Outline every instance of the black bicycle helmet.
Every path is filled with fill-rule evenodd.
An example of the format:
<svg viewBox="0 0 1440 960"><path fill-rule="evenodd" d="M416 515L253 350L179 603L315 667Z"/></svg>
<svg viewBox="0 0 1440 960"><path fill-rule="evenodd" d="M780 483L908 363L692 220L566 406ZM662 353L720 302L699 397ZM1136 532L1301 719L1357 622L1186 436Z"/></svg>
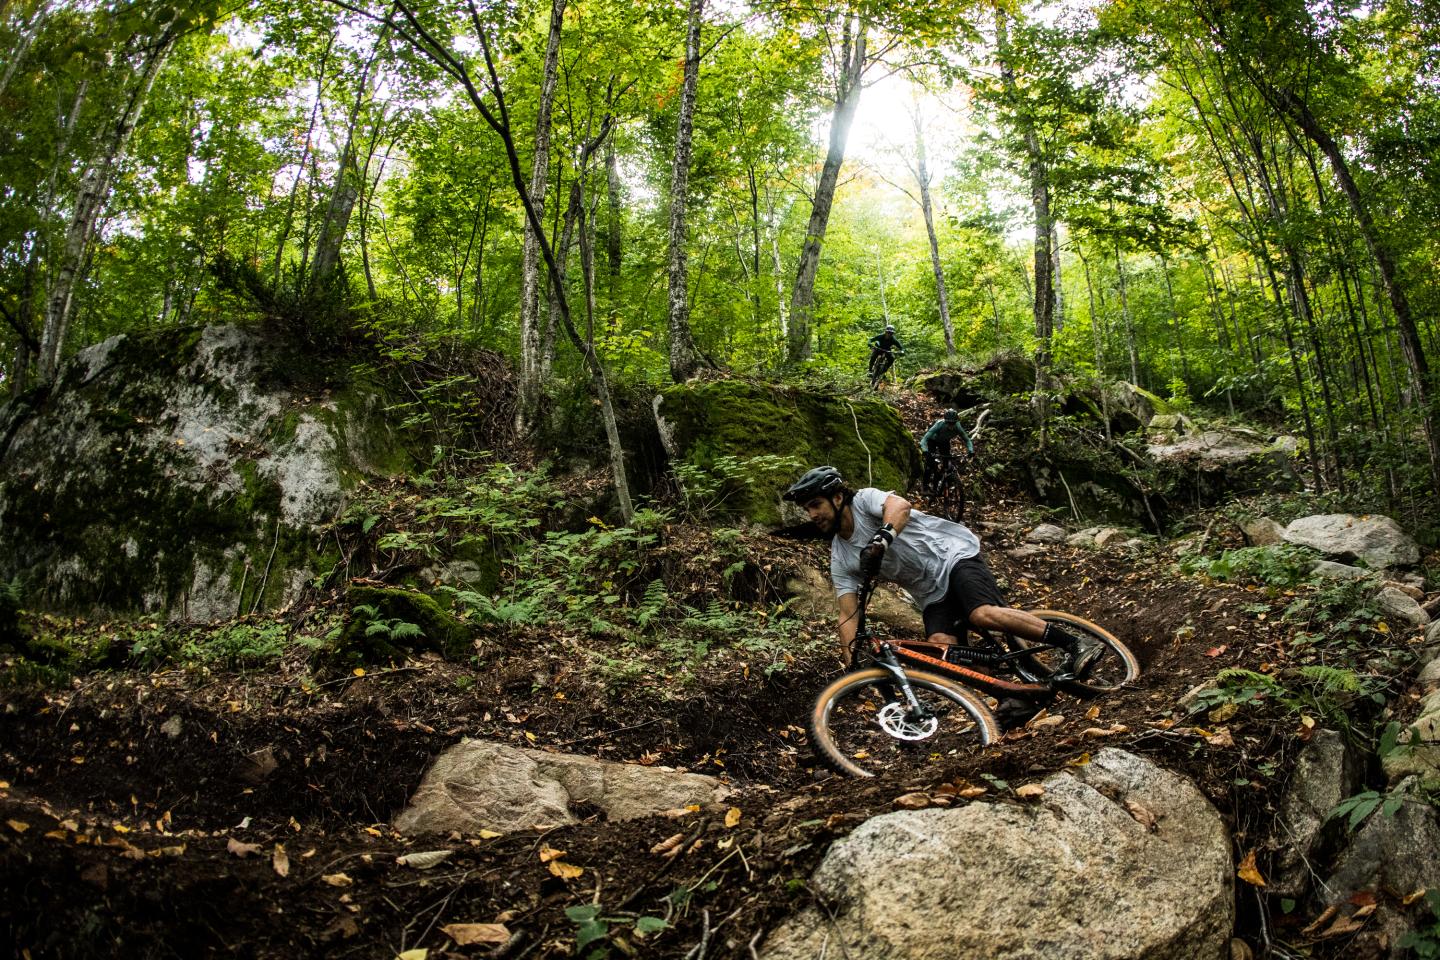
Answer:
<svg viewBox="0 0 1440 960"><path fill-rule="evenodd" d="M957 422L959 418L958 411L953 408L944 410L943 419L948 422L952 423Z"/></svg>
<svg viewBox="0 0 1440 960"><path fill-rule="evenodd" d="M841 490L843 486L843 479L840 473L835 467L826 465L813 468L807 472L787 489L783 495L784 500L802 505L817 497L829 496Z"/></svg>

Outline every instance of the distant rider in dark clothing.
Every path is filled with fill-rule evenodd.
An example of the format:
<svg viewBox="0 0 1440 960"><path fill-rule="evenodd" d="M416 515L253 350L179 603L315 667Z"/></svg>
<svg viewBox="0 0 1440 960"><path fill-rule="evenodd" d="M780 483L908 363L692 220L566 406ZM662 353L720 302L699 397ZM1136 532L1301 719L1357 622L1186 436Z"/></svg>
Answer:
<svg viewBox="0 0 1440 960"><path fill-rule="evenodd" d="M873 337L868 341L871 351L869 366L871 380L877 382L883 377L893 363L895 354L903 355L905 351L895 334L895 325L887 324L883 332Z"/></svg>
<svg viewBox="0 0 1440 960"><path fill-rule="evenodd" d="M974 457L974 447L970 436L959 423L958 412L954 409L947 409L940 420L936 421L923 436L920 445L925 462L922 486L927 493L935 490L952 456L951 441L956 438L963 438L969 454Z"/></svg>

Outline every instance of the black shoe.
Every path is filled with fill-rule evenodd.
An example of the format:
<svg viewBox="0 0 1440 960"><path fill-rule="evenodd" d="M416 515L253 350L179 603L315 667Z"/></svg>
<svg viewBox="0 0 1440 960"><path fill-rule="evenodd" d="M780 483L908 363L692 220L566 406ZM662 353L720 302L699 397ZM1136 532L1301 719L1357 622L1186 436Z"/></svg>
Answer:
<svg viewBox="0 0 1440 960"><path fill-rule="evenodd" d="M1029 720L1039 712L1039 707L1031 701L1016 697L1011 697L1000 702L994 713L999 727L1002 732L1023 728Z"/></svg>
<svg viewBox="0 0 1440 960"><path fill-rule="evenodd" d="M1083 679L1093 668L1104 652L1104 647L1100 642L1088 637L1077 638L1066 631L1055 622L1048 622L1042 641L1058 647L1066 654L1058 672L1068 674L1075 679Z"/></svg>

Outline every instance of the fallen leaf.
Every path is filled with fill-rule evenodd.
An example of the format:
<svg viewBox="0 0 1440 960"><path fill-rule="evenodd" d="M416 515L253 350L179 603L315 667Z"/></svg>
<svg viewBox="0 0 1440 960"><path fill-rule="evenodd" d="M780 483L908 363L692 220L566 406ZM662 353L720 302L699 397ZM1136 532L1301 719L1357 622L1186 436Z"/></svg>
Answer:
<svg viewBox="0 0 1440 960"><path fill-rule="evenodd" d="M261 845L254 843L246 843L239 841L232 837L228 839L227 848L228 852L238 857L244 858L244 857L261 852Z"/></svg>
<svg viewBox="0 0 1440 960"><path fill-rule="evenodd" d="M1251 850L1243 859L1237 871L1237 876L1253 886L1262 887L1266 886L1266 882L1256 866L1256 850Z"/></svg>
<svg viewBox="0 0 1440 960"><path fill-rule="evenodd" d="M1339 912L1339 905L1333 904L1324 909L1318 917L1308 926L1301 931L1303 936L1312 937L1316 936L1323 925L1331 920Z"/></svg>
<svg viewBox="0 0 1440 960"><path fill-rule="evenodd" d="M550 872L554 875L563 879L574 879L580 877L584 872L584 868L579 866L569 864L559 860L552 860L547 865Z"/></svg>
<svg viewBox="0 0 1440 960"><path fill-rule="evenodd" d="M911 792L896 797L893 802L894 806L900 809L914 810L925 809L931 805L931 799L929 795L923 792Z"/></svg>
<svg viewBox="0 0 1440 960"><path fill-rule="evenodd" d="M1233 737L1229 728L1223 727L1210 736L1206 737L1206 742L1213 747L1228 748L1233 748L1235 745Z"/></svg>
<svg viewBox="0 0 1440 960"><path fill-rule="evenodd" d="M503 944L508 942L511 936L507 927L499 923L453 923L441 927L441 932L452 938L457 945L463 946L475 944Z"/></svg>
<svg viewBox="0 0 1440 960"><path fill-rule="evenodd" d="M676 833L664 840L653 845L649 851L653 854L660 854L669 857L673 857L679 850L679 845L686 835L683 833Z"/></svg>
<svg viewBox="0 0 1440 960"><path fill-rule="evenodd" d="M12 819L5 821L9 827L14 831L18 833L22 833L29 829L29 824L23 821Z"/></svg>
<svg viewBox="0 0 1440 960"><path fill-rule="evenodd" d="M476 833L482 839L493 839L502 836L503 834L497 831L486 829L482 829Z"/></svg>
<svg viewBox="0 0 1440 960"><path fill-rule="evenodd" d="M283 844L276 843L272 855L272 866L276 874L283 878L288 876L290 868L290 863L288 855Z"/></svg>
<svg viewBox="0 0 1440 960"><path fill-rule="evenodd" d="M1233 702L1227 702L1210 711L1207 715L1210 721L1216 723L1221 723L1234 717L1238 710L1238 705Z"/></svg>
<svg viewBox="0 0 1440 960"><path fill-rule="evenodd" d="M1158 819L1155 813L1138 801L1127 797L1124 801L1125 808L1135 820L1148 830L1152 832L1158 829Z"/></svg>
<svg viewBox="0 0 1440 960"><path fill-rule="evenodd" d="M356 677L363 677L367 674L363 667L357 667L352 671L352 675Z"/></svg>
<svg viewBox="0 0 1440 960"><path fill-rule="evenodd" d="M725 828L733 828L739 824L742 816L742 811L737 807L732 807L727 810L724 821Z"/></svg>
<svg viewBox="0 0 1440 960"><path fill-rule="evenodd" d="M1419 888L1406 895L1402 898L1403 905L1410 906L1425 896L1427 892L1427 888Z"/></svg>
<svg viewBox="0 0 1440 960"><path fill-rule="evenodd" d="M341 872L333 874L323 875L321 879L326 883L335 887L345 887L353 884L353 880L346 874Z"/></svg>
<svg viewBox="0 0 1440 960"><path fill-rule="evenodd" d="M565 851L555 849L546 844L542 844L539 853L539 858L543 864L560 858L565 855Z"/></svg>
<svg viewBox="0 0 1440 960"><path fill-rule="evenodd" d="M1022 799L1033 799L1044 795L1045 789L1041 784L1035 783L1021 785L1015 791L1016 796Z"/></svg>
<svg viewBox="0 0 1440 960"><path fill-rule="evenodd" d="M396 862L400 865L418 869L429 869L441 863L453 855L454 851L450 849L435 850L411 853L397 857Z"/></svg>
<svg viewBox="0 0 1440 960"><path fill-rule="evenodd" d="M979 786L971 786L958 791L956 795L963 799L973 799L983 795L988 792L988 788Z"/></svg>
<svg viewBox="0 0 1440 960"><path fill-rule="evenodd" d="M1092 721L1097 720L1101 712L1101 709L1099 705L1094 705L1086 712L1085 717L1088 720Z"/></svg>
<svg viewBox="0 0 1440 960"><path fill-rule="evenodd" d="M1090 763L1091 759L1089 752L1085 752L1076 757L1066 761L1066 766L1077 767L1085 766Z"/></svg>
<svg viewBox="0 0 1440 960"><path fill-rule="evenodd" d="M1031 728L1040 729L1052 727L1060 725L1065 722L1065 718L1061 715L1050 715L1048 716L1040 717L1030 720L1026 725Z"/></svg>
<svg viewBox="0 0 1440 960"><path fill-rule="evenodd" d="M1208 649L1205 653L1205 655L1212 658L1220 656L1228 649L1228 645L1221 645Z"/></svg>
<svg viewBox="0 0 1440 960"><path fill-rule="evenodd" d="M397 960L427 960L428 954L428 948L416 948L397 954Z"/></svg>

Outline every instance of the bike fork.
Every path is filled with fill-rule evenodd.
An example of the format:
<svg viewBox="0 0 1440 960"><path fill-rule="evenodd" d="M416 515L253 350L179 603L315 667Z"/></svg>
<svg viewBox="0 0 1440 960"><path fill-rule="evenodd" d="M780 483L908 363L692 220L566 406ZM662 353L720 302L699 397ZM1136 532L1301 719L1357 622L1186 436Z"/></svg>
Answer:
<svg viewBox="0 0 1440 960"><path fill-rule="evenodd" d="M928 716L928 712L916 697L907 675L899 663L894 660L893 654L882 659L877 658L877 664L891 674L900 690L907 705L911 716L921 718Z"/></svg>

